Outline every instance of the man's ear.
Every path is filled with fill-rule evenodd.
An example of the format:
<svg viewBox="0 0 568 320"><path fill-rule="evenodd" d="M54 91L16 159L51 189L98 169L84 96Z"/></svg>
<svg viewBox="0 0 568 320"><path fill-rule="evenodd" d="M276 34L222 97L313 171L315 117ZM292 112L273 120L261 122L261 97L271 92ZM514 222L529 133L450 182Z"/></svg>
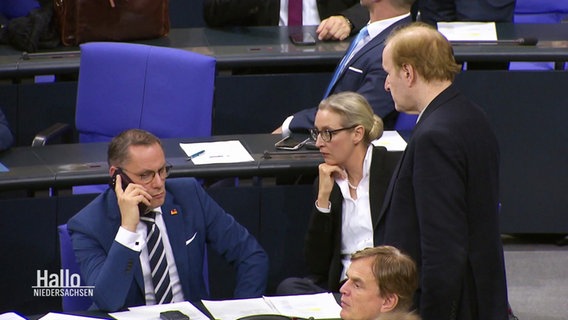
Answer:
<svg viewBox="0 0 568 320"><path fill-rule="evenodd" d="M381 313L389 312L394 310L396 307L398 303L399 297L395 294L388 294L383 297L384 301L382 305L381 306Z"/></svg>
<svg viewBox="0 0 568 320"><path fill-rule="evenodd" d="M407 81L413 82L415 77L416 76L414 67L412 65L408 64L403 64L401 68L401 69L403 72L403 79L405 79Z"/></svg>

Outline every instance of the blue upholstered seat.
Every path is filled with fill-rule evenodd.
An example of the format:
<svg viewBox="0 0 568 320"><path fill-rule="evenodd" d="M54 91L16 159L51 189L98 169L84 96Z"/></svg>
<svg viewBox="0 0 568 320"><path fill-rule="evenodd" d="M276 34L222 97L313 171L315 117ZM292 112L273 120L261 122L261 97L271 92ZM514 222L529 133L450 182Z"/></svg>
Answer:
<svg viewBox="0 0 568 320"><path fill-rule="evenodd" d="M71 239L67 230L67 225L63 224L58 226L61 268L64 270L68 270L70 275L76 274L80 275L80 270L76 260L72 246ZM92 303L91 297L73 296L64 296L62 299L62 311L65 312L82 311L88 309ZM81 281L81 286L85 285L83 281Z"/></svg>
<svg viewBox="0 0 568 320"><path fill-rule="evenodd" d="M108 141L123 130L137 128L148 130L161 138L178 137L202 137L211 135L212 112L215 72L215 58L179 49L128 43L96 42L81 45L81 55L76 112L76 127L79 133L79 142L89 142Z"/></svg>
<svg viewBox="0 0 568 320"><path fill-rule="evenodd" d="M117 134L127 129L138 128L149 131L161 138L180 137L206 137L211 135L212 113L216 60L211 57L179 49L128 43L106 42L94 42L81 45L81 55L76 110L76 126L79 136L79 142L94 142L109 141ZM74 187L73 193L96 193L105 189L106 185L96 186Z"/></svg>
<svg viewBox="0 0 568 320"><path fill-rule="evenodd" d="M559 23L568 17L568 1L564 0L517 0L515 8L514 19L514 23ZM555 62L511 62L509 69L512 70L552 70L556 68Z"/></svg>

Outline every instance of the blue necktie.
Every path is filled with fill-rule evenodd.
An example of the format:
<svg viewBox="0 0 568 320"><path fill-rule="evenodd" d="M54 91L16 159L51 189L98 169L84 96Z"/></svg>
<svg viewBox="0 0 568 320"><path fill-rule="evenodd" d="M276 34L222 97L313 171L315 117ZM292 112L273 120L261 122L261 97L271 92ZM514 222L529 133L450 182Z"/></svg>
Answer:
<svg viewBox="0 0 568 320"><path fill-rule="evenodd" d="M155 222L155 218L156 212L153 211L139 218L147 224L147 246L154 290L155 294L156 304L172 303L173 295L170 281L168 265L160 231Z"/></svg>
<svg viewBox="0 0 568 320"><path fill-rule="evenodd" d="M349 47L335 71L335 72L329 85L324 96L324 98L328 97L338 78L349 61L351 56L355 54L355 49L357 48L359 49L363 46L356 46L359 42L364 40L369 34L367 27L365 25L360 31L354 41L352 41Z"/></svg>

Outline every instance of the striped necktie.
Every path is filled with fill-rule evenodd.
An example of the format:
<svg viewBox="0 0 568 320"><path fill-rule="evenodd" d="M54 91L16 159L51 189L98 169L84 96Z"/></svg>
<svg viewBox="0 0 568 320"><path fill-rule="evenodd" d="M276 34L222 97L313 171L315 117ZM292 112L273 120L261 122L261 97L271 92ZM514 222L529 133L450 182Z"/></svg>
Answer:
<svg viewBox="0 0 568 320"><path fill-rule="evenodd" d="M360 31L355 39L351 43L348 49L337 67L324 96L324 98L327 98L331 92L340 75L353 55L363 47L365 43L365 38L369 36L368 28L365 25Z"/></svg>
<svg viewBox="0 0 568 320"><path fill-rule="evenodd" d="M155 296L156 304L170 303L173 298L173 294L169 274L169 270L160 230L155 223L155 218L156 212L153 211L139 218L147 225L148 234L147 237L147 246L150 266Z"/></svg>

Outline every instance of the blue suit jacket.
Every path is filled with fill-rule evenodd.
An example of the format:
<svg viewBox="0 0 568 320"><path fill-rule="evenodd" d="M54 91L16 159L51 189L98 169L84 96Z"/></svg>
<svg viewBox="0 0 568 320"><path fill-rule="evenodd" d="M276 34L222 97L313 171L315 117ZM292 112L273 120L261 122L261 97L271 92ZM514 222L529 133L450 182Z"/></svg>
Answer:
<svg viewBox="0 0 568 320"><path fill-rule="evenodd" d="M379 234L384 237L382 242L397 247L407 253L416 261L420 271L420 286L416 298L422 320L445 320L449 319L470 320L488 320L507 319L507 293L503 251L500 236L498 211L499 179L499 151L496 137L485 114L480 108L469 101L452 85L444 91L428 105L416 127L389 185L379 220Z"/></svg>
<svg viewBox="0 0 568 320"><path fill-rule="evenodd" d="M382 118L385 125L385 129L393 129L398 114L394 108L394 103L390 94L384 88L384 83L387 75L382 66L382 54L384 47L384 42L392 30L398 26L412 22L411 18L409 17L396 22L379 34L370 41L353 56L338 78L330 93L332 94L347 91L357 92L365 97L373 109L374 113ZM315 115L317 111L317 107L302 110L294 114L294 118L290 124L290 128L292 132L306 132L314 126Z"/></svg>
<svg viewBox="0 0 568 320"><path fill-rule="evenodd" d="M165 204L161 207L163 215L185 299L189 301L197 301L209 297L203 275L204 255L207 243L237 269L236 288L234 294L235 298L259 297L263 294L266 286L268 270L268 259L266 253L251 234L220 207L201 187L194 179L190 178L167 179ZM80 266L83 279L87 285L95 286L93 299L95 308L106 311L116 311L127 307L145 304L143 279L138 252L132 250L113 240L120 226L121 220L115 192L110 189L100 195L68 221L68 228L72 238L75 254Z"/></svg>

